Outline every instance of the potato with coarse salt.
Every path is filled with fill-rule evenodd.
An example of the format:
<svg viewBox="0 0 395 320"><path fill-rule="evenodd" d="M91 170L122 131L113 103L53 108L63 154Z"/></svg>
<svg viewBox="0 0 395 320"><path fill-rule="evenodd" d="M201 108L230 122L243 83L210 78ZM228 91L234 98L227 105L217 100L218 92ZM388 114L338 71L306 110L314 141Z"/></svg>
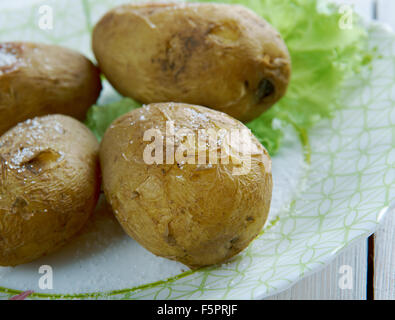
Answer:
<svg viewBox="0 0 395 320"><path fill-rule="evenodd" d="M147 249L156 255L179 261L192 268L224 262L244 249L260 232L267 218L270 205L272 189L271 160L266 150L242 123L221 112L199 106L177 103L160 103L148 105L130 112L115 120L107 130L101 143L100 154L104 192L118 220L126 232ZM242 139L226 140L231 132L239 132ZM242 149L247 145L251 148Z"/></svg>
<svg viewBox="0 0 395 320"><path fill-rule="evenodd" d="M143 103L166 102L170 101L187 103L205 106L224 112L244 122L250 121L272 106L285 94L291 76L291 64L289 52L281 36L269 23L249 9L240 5L205 3L144 3L142 4L128 4L117 7L105 14L95 27L92 36L92 47L100 68L110 82L121 94L135 99Z"/></svg>
<svg viewBox="0 0 395 320"><path fill-rule="evenodd" d="M84 225L95 208L100 190L99 159L98 160L99 143L91 132L80 122L70 117L61 115L52 115L43 117L38 117L19 124L8 131L0 137L0 266L13 266L30 262L59 248L72 238Z"/></svg>
<svg viewBox="0 0 395 320"><path fill-rule="evenodd" d="M100 72L92 62L80 53L61 46L26 42L5 42L0 44L0 135L20 122L34 117L52 114L65 114L81 120L85 119L88 108L96 102L101 90Z"/></svg>

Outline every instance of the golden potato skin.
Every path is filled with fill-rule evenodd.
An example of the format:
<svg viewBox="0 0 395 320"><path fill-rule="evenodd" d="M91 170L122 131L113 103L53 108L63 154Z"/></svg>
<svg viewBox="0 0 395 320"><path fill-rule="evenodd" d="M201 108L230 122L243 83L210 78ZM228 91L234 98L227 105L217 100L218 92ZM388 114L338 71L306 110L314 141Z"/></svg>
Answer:
<svg viewBox="0 0 395 320"><path fill-rule="evenodd" d="M163 103L146 105L127 114L114 121L105 134L100 149L100 159L102 171L104 192L117 218L127 233L146 248L156 255L179 261L192 268L224 262L245 248L258 235L266 220L270 205L272 188L271 161L267 152L250 132L252 140L258 151L252 158L251 170L247 175L232 176L233 164L171 164L165 163L148 165L144 162L143 153L149 142L143 141L144 131L154 127L164 132L167 120L173 120L176 130L180 128L189 128L196 134L198 129L241 129L245 127L242 123L221 112L198 106L176 103ZM164 154L168 151L165 145Z"/></svg>
<svg viewBox="0 0 395 320"><path fill-rule="evenodd" d="M54 251L65 243L81 229L95 208L100 190L99 162L98 158L99 144L91 132L80 122L70 117L61 115L52 115L25 121L17 125L0 137L0 266L13 266L29 262L44 255Z"/></svg>
<svg viewBox="0 0 395 320"><path fill-rule="evenodd" d="M89 60L82 55L69 49L60 46L20 42L0 43L0 135L21 121L35 117L58 113L68 115L81 120L85 119L86 113L89 107L96 102L101 90L100 71Z"/></svg>
<svg viewBox="0 0 395 320"><path fill-rule="evenodd" d="M244 122L252 120L275 103L285 94L291 71L290 57L286 46L277 31L264 20L248 9L239 5L233 5L202 3L198 4L155 4L129 4L118 7L108 12L95 26L92 41L93 50L102 72L115 88L122 94L133 98L143 103L164 102L181 102L205 106L222 111Z"/></svg>

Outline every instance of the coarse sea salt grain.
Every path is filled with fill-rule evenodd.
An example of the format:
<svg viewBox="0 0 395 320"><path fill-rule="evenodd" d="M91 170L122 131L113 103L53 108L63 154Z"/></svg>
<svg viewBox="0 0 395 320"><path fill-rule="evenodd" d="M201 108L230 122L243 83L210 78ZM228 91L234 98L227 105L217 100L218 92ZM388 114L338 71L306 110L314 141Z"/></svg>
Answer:
<svg viewBox="0 0 395 320"><path fill-rule="evenodd" d="M0 49L0 68L2 67L6 67L11 66L17 62L18 60L15 55L9 52Z"/></svg>

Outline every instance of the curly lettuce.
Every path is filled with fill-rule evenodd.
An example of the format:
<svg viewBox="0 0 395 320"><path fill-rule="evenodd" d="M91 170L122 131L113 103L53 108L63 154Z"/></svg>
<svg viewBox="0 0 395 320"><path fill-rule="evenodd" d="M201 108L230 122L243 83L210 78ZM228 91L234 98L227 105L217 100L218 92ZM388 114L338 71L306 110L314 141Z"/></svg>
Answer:
<svg viewBox="0 0 395 320"><path fill-rule="evenodd" d="M139 103L129 98L123 98L119 101L100 106L94 105L88 110L87 117L85 123L91 130L100 142L106 130L111 124L115 119L128 112L141 106Z"/></svg>
<svg viewBox="0 0 395 320"><path fill-rule="evenodd" d="M339 95L343 81L351 74L359 71L361 67L370 62L370 55L367 51L367 33L357 16L353 15L353 26L349 29L341 29L340 24L342 17L337 6L329 4L320 8L318 5L324 3L316 0L247 0L242 3L256 12L277 28L287 44L292 59L292 77L287 93L277 104L252 122L247 125L259 139L268 149L271 155L276 153L281 144L283 132L274 126L275 118L286 124L290 124L296 128L298 132L306 132L321 119L331 117L336 109ZM226 3L240 3L240 1L225 0Z"/></svg>
<svg viewBox="0 0 395 320"><path fill-rule="evenodd" d="M342 29L340 25L342 15L336 5L328 4L318 0L199 0L203 2L214 2L240 4L248 7L264 18L278 30L287 44L292 60L292 76L287 93L277 104L247 125L273 156L281 145L283 134L282 128L290 123L300 133L305 133L321 119L331 117L337 106L336 102L344 80L370 61L370 56L367 52L367 32L354 14L352 28ZM118 102L100 107L94 105L88 113L87 124L99 139L113 120L122 114L136 108L139 104L128 97Z"/></svg>

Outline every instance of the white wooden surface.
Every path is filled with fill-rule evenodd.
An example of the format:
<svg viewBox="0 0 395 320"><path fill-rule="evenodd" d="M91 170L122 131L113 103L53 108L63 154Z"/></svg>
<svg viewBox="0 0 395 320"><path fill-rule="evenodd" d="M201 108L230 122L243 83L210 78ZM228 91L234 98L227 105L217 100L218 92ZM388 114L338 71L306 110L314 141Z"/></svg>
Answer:
<svg viewBox="0 0 395 320"><path fill-rule="evenodd" d="M374 285L375 299L380 300L395 300L395 227L395 213L393 210L386 218L382 226L375 235L375 258L374 271L375 269Z"/></svg>
<svg viewBox="0 0 395 320"><path fill-rule="evenodd" d="M387 24L391 25L392 28L395 32L395 0L377 0L378 14L377 16L379 21L387 23Z"/></svg>
<svg viewBox="0 0 395 320"><path fill-rule="evenodd" d="M366 239L359 242L341 254L329 265L325 269L314 274L302 280L291 288L277 295L271 297L268 299L287 299L298 300L303 299L314 300L323 299L327 300L348 299L352 299L359 300L367 298L368 243ZM375 234L374 257L374 278L373 282L374 294L374 299L389 300L387 299L395 300L395 212L391 211L383 224ZM356 12L365 18L370 19L376 16L377 20L390 24L395 31L395 0L334 0L334 2L353 6ZM340 289L339 282L343 274L339 272L342 265L350 265L353 271L353 289Z"/></svg>

